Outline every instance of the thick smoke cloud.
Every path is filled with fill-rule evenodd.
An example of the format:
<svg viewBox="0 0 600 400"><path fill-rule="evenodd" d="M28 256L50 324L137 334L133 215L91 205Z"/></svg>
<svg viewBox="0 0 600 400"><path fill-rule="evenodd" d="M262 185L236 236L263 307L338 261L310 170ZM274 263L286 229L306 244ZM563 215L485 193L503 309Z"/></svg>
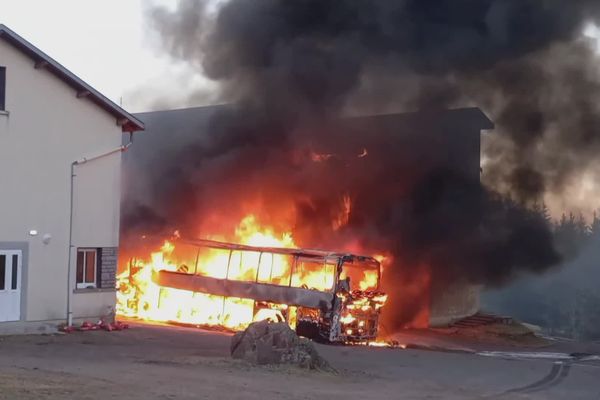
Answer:
<svg viewBox="0 0 600 400"><path fill-rule="evenodd" d="M467 101L486 108L498 124L503 139L489 141L485 153L491 157L489 183L523 200L539 200L546 190L560 190L572 174L590 165L600 141L596 132L599 77L593 66L595 56L585 43L578 42L585 24L595 20L600 13L597 1L521 0L451 0L358 2L350 1L230 1L215 12L205 1L181 1L175 13L156 8L153 13L153 20L171 54L199 66L207 77L221 82L227 100L248 103L271 115L277 115L287 125L307 116L316 117L329 116L362 95L360 102L382 103L392 99L384 95L390 79L403 83L401 75L416 75L420 81L415 93L404 93L398 85L394 87L394 101L415 102L416 106L440 106ZM360 86L372 80L386 80L386 84L371 89L365 99Z"/></svg>
<svg viewBox="0 0 600 400"><path fill-rule="evenodd" d="M530 206L549 191L560 193L567 182L594 165L600 142L598 110L599 82L590 46L580 39L584 25L600 15L597 1L527 0L419 0L392 1L310 0L232 0L216 4L191 0L181 0L173 12L159 7L151 11L152 22L170 55L198 66L199 72L220 83L223 98L234 105L212 117L209 136L169 160L182 175L165 177L175 188L167 201L157 196L163 216L181 226L189 222L191 209L206 216L211 209L244 209L239 200L240 190L258 194L247 199L249 209L265 208L274 225L286 219L286 213L265 199L278 198L295 206L294 234L303 245L338 245L356 238L364 249L392 251L396 265L386 272L388 283L410 279L410 266L426 265L434 276L449 282L464 280L487 285L499 285L524 272L542 272L560 261L546 223L526 209L502 198L501 193ZM380 147L378 166L370 166L344 156L321 163L303 163L311 151L327 141L327 129L306 130L306 126L321 127L351 112L386 110L390 106L437 108L460 104L473 104L484 108L497 123L497 131L484 141L484 187L453 172L432 165L411 176L401 176L402 166L388 146L371 137L368 149ZM335 231L330 224L345 193L352 197L353 206L347 226ZM394 316L395 323L407 322L414 316L404 309ZM206 217L207 224L216 222Z"/></svg>

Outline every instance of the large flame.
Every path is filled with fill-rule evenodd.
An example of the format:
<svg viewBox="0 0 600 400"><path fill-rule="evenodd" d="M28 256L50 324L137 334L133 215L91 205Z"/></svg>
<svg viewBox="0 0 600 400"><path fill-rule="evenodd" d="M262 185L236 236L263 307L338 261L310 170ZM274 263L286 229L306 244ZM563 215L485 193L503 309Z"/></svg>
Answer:
<svg viewBox="0 0 600 400"><path fill-rule="evenodd" d="M257 305L253 300L218 296L158 286L151 279L153 271L167 270L197 274L214 278L266 283L323 290L331 289L334 283L335 265L301 263L297 272L291 275L292 258L278 253L260 256L259 252L245 251L228 252L216 249L184 249L176 253L174 243L166 241L158 251L152 253L148 260L129 260L127 269L117 276L117 314L154 321L173 322L207 326L221 326L231 329L242 329L253 321L270 318L281 319L283 311L288 309L287 305L263 304ZM250 214L242 219L232 236L223 235L210 237L220 239L224 238L245 245L268 247L296 248L290 232L277 232L270 226L261 226L256 216ZM378 274L365 272L359 282L361 290L377 285ZM293 310L289 310L292 317L288 322L293 323Z"/></svg>

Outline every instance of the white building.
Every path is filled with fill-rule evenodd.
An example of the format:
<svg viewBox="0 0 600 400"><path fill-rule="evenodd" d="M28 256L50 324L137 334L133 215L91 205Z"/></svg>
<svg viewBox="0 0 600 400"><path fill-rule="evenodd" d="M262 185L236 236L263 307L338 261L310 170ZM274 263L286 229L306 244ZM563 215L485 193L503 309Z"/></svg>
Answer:
<svg viewBox="0 0 600 400"><path fill-rule="evenodd" d="M115 303L115 279L119 233L121 152L127 148L122 145L123 134L144 130L144 124L109 100L58 63L5 26L0 24L0 333L11 333L43 331L71 319L95 319L110 313Z"/></svg>

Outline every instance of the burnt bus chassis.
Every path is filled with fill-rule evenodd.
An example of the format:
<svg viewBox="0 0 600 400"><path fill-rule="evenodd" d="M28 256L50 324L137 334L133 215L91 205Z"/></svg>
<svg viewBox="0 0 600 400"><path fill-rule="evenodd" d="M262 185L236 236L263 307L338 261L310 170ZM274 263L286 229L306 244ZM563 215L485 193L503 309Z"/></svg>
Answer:
<svg viewBox="0 0 600 400"><path fill-rule="evenodd" d="M288 286L258 282L258 270L255 282L228 280L229 266L228 262L226 278L222 279L187 273L162 270L153 272L152 279L159 286L209 294L219 296L241 298L276 304L284 304L297 307L297 331L299 335L326 342L368 342L376 339L378 332L378 323L380 308L372 299L384 294L376 291L367 292L351 291L345 280L339 279L345 262L359 262L377 269L377 283L380 277L380 263L371 257L342 253L336 253L319 250L294 249L251 246L198 239L192 240L179 238L174 243L181 243L198 247L198 253L202 247L229 251L229 262L234 251L260 252L258 266L263 253L279 254L292 256L293 262ZM301 287L291 287L291 281L299 258L335 265L334 284L331 291L323 291ZM367 310L359 309L350 310L357 300L363 304L368 304ZM350 326L343 322L343 316L352 314L353 320Z"/></svg>

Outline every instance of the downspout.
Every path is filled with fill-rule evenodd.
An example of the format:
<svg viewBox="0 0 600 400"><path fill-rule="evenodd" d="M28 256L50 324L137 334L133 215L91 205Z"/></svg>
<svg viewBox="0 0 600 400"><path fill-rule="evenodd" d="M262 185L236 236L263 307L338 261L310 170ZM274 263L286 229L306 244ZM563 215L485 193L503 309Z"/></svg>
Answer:
<svg viewBox="0 0 600 400"><path fill-rule="evenodd" d="M73 319L72 302L72 286L71 273L72 269L71 265L72 259L73 237L73 221L74 199L74 189L75 167L117 153L125 152L133 143L133 133L130 131L128 143L106 152L87 158L84 157L71 163L70 172L70 201L69 224L69 234L68 257L67 282L67 325L68 327L72 326Z"/></svg>

